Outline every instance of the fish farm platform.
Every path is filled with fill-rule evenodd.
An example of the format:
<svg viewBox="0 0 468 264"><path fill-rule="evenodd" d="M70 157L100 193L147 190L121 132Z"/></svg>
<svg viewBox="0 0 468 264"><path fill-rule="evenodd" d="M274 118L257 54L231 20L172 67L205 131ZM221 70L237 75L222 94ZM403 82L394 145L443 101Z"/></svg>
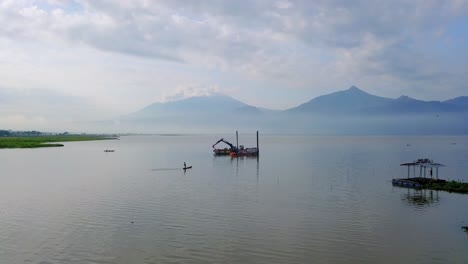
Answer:
<svg viewBox="0 0 468 264"><path fill-rule="evenodd" d="M468 194L468 183L456 181L448 181L440 179L436 179L424 178L416 177L418 178L398 178L392 180L392 185L406 188L425 189L429 189L439 191L444 191L458 193Z"/></svg>
<svg viewBox="0 0 468 264"><path fill-rule="evenodd" d="M414 188L423 188L425 185L434 183L437 184L441 184L446 182L446 180L438 179L433 179L420 177L416 177L414 178L400 178L394 179L393 178L392 183L394 186L398 186Z"/></svg>

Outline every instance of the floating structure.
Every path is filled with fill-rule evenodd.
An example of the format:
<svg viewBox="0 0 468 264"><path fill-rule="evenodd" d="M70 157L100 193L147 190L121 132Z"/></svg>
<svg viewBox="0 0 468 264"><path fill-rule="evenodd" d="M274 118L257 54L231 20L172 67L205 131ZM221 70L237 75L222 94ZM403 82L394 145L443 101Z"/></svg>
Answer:
<svg viewBox="0 0 468 264"><path fill-rule="evenodd" d="M222 138L216 142L216 143L212 145L214 154L217 155L221 156L224 155L230 155L231 151L235 151L236 147L232 144L223 138ZM231 148L216 149L215 146L220 143L221 142L222 142L228 145Z"/></svg>
<svg viewBox="0 0 468 264"><path fill-rule="evenodd" d="M433 180L433 169L434 167L436 171L435 174L435 178L438 179L438 175L439 167L445 167L445 165L438 163L433 162L433 160L426 158L422 159L419 159L413 162L400 164L400 166L407 166L408 170L408 174L407 178L410 178L410 168L413 167L413 177L416 177L416 167L420 166L419 167L419 178L424 177L422 178L426 178L427 167L428 168L430 168L429 172L431 180L432 178Z"/></svg>
<svg viewBox="0 0 468 264"><path fill-rule="evenodd" d="M258 156L259 154L259 135L258 131L256 132L257 146L255 147L251 147L247 148L242 145L239 146L238 133L238 131L236 131L236 146L235 146L223 138L222 138L215 143L212 147L213 147L213 151L215 155L230 155L231 157L248 156ZM216 149L215 146L221 142L222 142L226 144L231 148Z"/></svg>
<svg viewBox="0 0 468 264"><path fill-rule="evenodd" d="M104 150L104 152L112 152L116 151L111 149L108 149Z"/></svg>
<svg viewBox="0 0 468 264"><path fill-rule="evenodd" d="M239 145L241 146L237 147L236 151L232 151L230 154L231 157L248 156L258 156L259 154L259 135L257 130L256 135L257 143L257 147L255 147L245 148L244 145ZM236 141L238 145L238 133L236 130Z"/></svg>
<svg viewBox="0 0 468 264"><path fill-rule="evenodd" d="M433 160L426 158L422 159L419 159L413 162L405 163L400 164L400 166L407 166L408 170L407 178L398 178L392 180L392 184L404 187L417 188L422 188L426 185L435 183L436 184L446 183L446 180L439 179L439 167L445 167L445 165L438 163L433 162ZM419 167L419 176L416 176L416 167ZM426 177L428 167L429 171L430 178ZM410 177L411 173L411 166L413 169L413 177ZM435 167L435 176L433 170Z"/></svg>

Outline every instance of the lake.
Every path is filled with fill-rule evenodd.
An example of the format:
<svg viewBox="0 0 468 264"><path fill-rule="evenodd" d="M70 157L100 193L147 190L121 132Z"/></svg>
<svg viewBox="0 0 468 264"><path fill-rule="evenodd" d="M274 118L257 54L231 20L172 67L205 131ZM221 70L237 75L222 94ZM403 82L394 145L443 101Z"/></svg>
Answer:
<svg viewBox="0 0 468 264"><path fill-rule="evenodd" d="M468 234L461 230L461 225L468 225L468 195L392 187L391 178L406 177L407 170L398 164L428 157L448 166L440 169L440 177L468 181L468 136L415 137L356 137L260 135L260 158L213 157L211 145L222 137L234 143L235 135L175 135L170 136L126 136L114 141L65 142L64 148L22 149L0 150L0 263L31 263L35 264L68 263L468 263ZM240 142L247 146L255 146L255 135L240 135ZM194 168L185 172L181 169L184 162ZM114 153L105 153L103 149L115 149Z"/></svg>

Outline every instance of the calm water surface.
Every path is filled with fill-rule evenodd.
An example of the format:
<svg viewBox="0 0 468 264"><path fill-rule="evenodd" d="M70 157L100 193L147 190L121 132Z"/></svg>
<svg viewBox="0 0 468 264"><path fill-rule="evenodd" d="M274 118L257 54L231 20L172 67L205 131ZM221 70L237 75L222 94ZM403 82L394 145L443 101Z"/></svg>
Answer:
<svg viewBox="0 0 468 264"><path fill-rule="evenodd" d="M65 143L65 148L14 150L0 150L0 263L291 263L468 263L468 234L461 230L461 225L468 225L468 196L434 191L419 191L391 186L391 178L406 176L406 169L398 167L400 163L427 157L448 165L439 172L441 177L468 181L468 137L329 137L307 136L260 136L260 158L246 158L214 157L211 153L211 146L219 136L128 136L120 140ZM241 135L241 142L248 146L255 145L254 135ZM184 172L181 168L184 161L194 169ZM108 148L115 149L115 153L103 153ZM233 136L224 136L229 140L234 140Z"/></svg>

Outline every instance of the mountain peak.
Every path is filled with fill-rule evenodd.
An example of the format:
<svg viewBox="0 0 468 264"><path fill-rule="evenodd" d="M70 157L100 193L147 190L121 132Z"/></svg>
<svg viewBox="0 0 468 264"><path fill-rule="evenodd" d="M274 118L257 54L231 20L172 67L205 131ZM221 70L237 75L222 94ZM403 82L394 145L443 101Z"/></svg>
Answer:
<svg viewBox="0 0 468 264"><path fill-rule="evenodd" d="M350 91L363 91L361 90L357 87L353 85L354 86L352 86L347 90Z"/></svg>
<svg viewBox="0 0 468 264"><path fill-rule="evenodd" d="M349 89L332 93L327 95L320 96L309 101L294 108L290 109L290 111L324 113L342 113L359 112L364 107L374 107L378 105L386 104L390 99L373 95L361 90L355 86L351 86Z"/></svg>
<svg viewBox="0 0 468 264"><path fill-rule="evenodd" d="M346 94L349 94L357 96L368 95L369 95L368 93L364 91L353 85L354 86L352 86L346 90L342 91L343 92Z"/></svg>
<svg viewBox="0 0 468 264"><path fill-rule="evenodd" d="M406 95L402 95L396 99L397 101L404 102L414 102L419 100L413 98Z"/></svg>

